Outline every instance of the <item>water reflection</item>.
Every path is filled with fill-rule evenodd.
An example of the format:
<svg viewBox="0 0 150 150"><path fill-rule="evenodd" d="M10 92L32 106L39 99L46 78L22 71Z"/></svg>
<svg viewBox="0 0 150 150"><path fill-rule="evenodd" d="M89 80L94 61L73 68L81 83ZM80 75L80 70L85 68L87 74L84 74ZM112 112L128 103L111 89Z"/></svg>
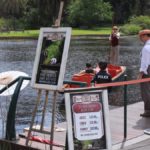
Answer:
<svg viewBox="0 0 150 150"><path fill-rule="evenodd" d="M102 39L72 39L70 48L68 56L67 66L66 67L65 80L70 80L72 75L78 72L84 68L86 61L90 63L94 66L96 66L97 62L102 61L108 61L108 56L110 47L107 38ZM37 40L6 40L4 41L0 41L0 72L10 71L13 70L25 72L31 76L32 72L34 59L37 45ZM139 67L139 58L140 50L142 45L136 37L127 37L121 38L120 45L120 64L126 66L127 66L127 71L128 79L136 79L138 73ZM21 132L24 127L29 126L30 121L33 108L35 104L36 100L37 91L28 86L25 90L21 91L18 102L17 107L17 112L16 116L17 116L16 122L17 128ZM115 88L111 94L110 92L109 99L109 103L113 105L123 105L123 87L119 88ZM133 85L128 87L128 99L129 103L137 102L141 100L140 94L139 85ZM51 120L50 119L51 113L50 107L51 103L49 102L47 111L46 124L49 125ZM36 117L37 123L41 119L42 107L43 100L42 100L40 109L39 107L37 118ZM56 121L62 121L63 117L58 110ZM11 99L11 97L0 97L1 104L6 101ZM50 102L52 99L52 94L50 94ZM59 99L63 98L59 94ZM3 115L5 114L0 114Z"/></svg>

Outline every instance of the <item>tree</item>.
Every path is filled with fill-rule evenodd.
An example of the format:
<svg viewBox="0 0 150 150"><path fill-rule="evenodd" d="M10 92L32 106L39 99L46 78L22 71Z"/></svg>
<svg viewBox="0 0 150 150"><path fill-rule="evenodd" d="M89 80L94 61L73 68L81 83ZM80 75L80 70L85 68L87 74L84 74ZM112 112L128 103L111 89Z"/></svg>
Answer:
<svg viewBox="0 0 150 150"><path fill-rule="evenodd" d="M42 26L51 26L54 22L58 15L60 3L61 0L28 0L27 7L25 13L25 19L27 23L28 21L28 26L32 27L33 26L37 28L38 28Z"/></svg>
<svg viewBox="0 0 150 150"><path fill-rule="evenodd" d="M4 7L1 7L2 12L1 15L2 16L8 19L7 20L9 19L9 21L6 21L5 22L6 25L5 25L8 30L13 28L15 31L16 27L16 21L23 16L24 8L26 4L27 0L2 0L1 5L2 6Z"/></svg>
<svg viewBox="0 0 150 150"><path fill-rule="evenodd" d="M103 20L103 22L110 21L112 17L111 5L108 3L102 1L104 0L76 0L71 2L68 8L68 22L73 26L86 26L91 27L96 25L100 25Z"/></svg>
<svg viewBox="0 0 150 150"><path fill-rule="evenodd" d="M39 0L39 11L40 17L41 19L45 17L47 18L47 21L45 21L45 24L49 24L49 25L53 23L54 23L54 22L58 15L59 10L60 0L48 0L42 1L44 0ZM44 19L43 22L44 24Z"/></svg>
<svg viewBox="0 0 150 150"><path fill-rule="evenodd" d="M144 9L147 4L145 4L149 1L145 0L103 0L106 2L110 2L110 5L111 3L113 9L114 15L113 14L112 24L124 23L128 21L128 19L132 16L136 16L144 13Z"/></svg>
<svg viewBox="0 0 150 150"><path fill-rule="evenodd" d="M2 0L3 11L5 16L8 17L8 16L12 16L17 18L21 16L24 10L24 7L27 1L28 0Z"/></svg>

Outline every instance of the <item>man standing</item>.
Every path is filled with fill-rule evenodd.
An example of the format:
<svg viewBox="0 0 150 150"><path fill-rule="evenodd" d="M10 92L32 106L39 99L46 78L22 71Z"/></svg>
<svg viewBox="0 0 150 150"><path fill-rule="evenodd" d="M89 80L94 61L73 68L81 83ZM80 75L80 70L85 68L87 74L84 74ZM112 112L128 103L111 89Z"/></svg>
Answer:
<svg viewBox="0 0 150 150"><path fill-rule="evenodd" d="M110 63L116 65L120 64L119 63L119 42L120 34L118 30L118 27L117 26L113 26L111 36L110 34L109 40L111 45L110 56L109 55L110 59Z"/></svg>
<svg viewBox="0 0 150 150"><path fill-rule="evenodd" d="M147 78L149 78L150 76L150 30L146 29L147 30L143 30L139 32L139 37L142 42L144 42L144 47L142 48L141 55L141 60L140 71L138 77L138 79ZM150 117L150 82L145 82L140 84L141 88L141 95L142 99L144 102L144 113L142 114L140 114L140 116L145 117Z"/></svg>

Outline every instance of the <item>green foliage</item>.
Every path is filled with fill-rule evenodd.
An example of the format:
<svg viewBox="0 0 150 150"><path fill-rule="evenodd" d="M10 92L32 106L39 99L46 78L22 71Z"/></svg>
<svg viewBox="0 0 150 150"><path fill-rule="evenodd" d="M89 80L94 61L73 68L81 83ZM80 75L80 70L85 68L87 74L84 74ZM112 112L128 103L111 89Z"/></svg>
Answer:
<svg viewBox="0 0 150 150"><path fill-rule="evenodd" d="M0 29L4 29L8 31L16 29L19 30L20 29L24 29L24 27L23 20L14 18L8 19L0 18Z"/></svg>
<svg viewBox="0 0 150 150"><path fill-rule="evenodd" d="M5 20L2 18L0 18L0 29L2 29L3 28L5 24Z"/></svg>
<svg viewBox="0 0 150 150"><path fill-rule="evenodd" d="M26 4L27 0L2 0L2 3L1 1L3 8L2 6L2 11L6 18L7 17L12 17L21 18Z"/></svg>
<svg viewBox="0 0 150 150"><path fill-rule="evenodd" d="M143 29L150 28L150 16L144 16L140 15L142 16L132 17L131 17L129 22L132 24L138 25Z"/></svg>
<svg viewBox="0 0 150 150"><path fill-rule="evenodd" d="M86 26L91 27L97 25L99 25L103 20L103 22L110 21L112 19L112 15L111 6L109 3L103 2L103 0L77 0L73 2L68 6L68 22L73 26Z"/></svg>
<svg viewBox="0 0 150 150"><path fill-rule="evenodd" d="M101 27L97 28L94 28L86 30L88 29L84 30L86 29L73 29L72 31L72 35L95 35L104 34L108 34L109 35L111 31L111 27Z"/></svg>
<svg viewBox="0 0 150 150"><path fill-rule="evenodd" d="M56 19L58 15L59 10L60 0L28 0L26 5L26 9L25 9L23 18L24 18L26 26L27 26L29 30L30 27L30 29L34 27L34 29L40 28L41 26L48 27L46 26L50 26L55 23L54 22Z"/></svg>
<svg viewBox="0 0 150 150"><path fill-rule="evenodd" d="M23 17L25 25L25 29L26 27L29 28L33 27L36 28L34 29L39 28L39 20L38 9L36 8L30 8L28 12L27 10L24 14L24 17Z"/></svg>
<svg viewBox="0 0 150 150"><path fill-rule="evenodd" d="M129 17L134 15L138 16L141 14L147 14L148 8L148 0L94 0L66 0L65 2L64 0L64 5L63 14L61 22L61 26L68 26L68 23L73 26L76 27L83 26L81 27L101 26L105 24L105 23L118 24L123 23L127 21ZM7 18L11 18L22 19L22 23L26 29L38 29L42 26L46 27L52 25L56 19L58 15L60 3L61 0L1 0L0 7L0 17ZM141 25L144 29L145 27L145 23L143 27L142 22L141 23L140 27ZM64 11L65 8L68 11ZM147 27L149 23L147 21ZM112 18L112 14L113 12L113 16Z"/></svg>
<svg viewBox="0 0 150 150"><path fill-rule="evenodd" d="M63 41L54 41L46 50L48 54L47 58L44 60L44 64L47 64L45 65L49 64L52 58L58 58L60 54L60 50L59 49L62 42Z"/></svg>
<svg viewBox="0 0 150 150"><path fill-rule="evenodd" d="M144 16L140 15L142 16L136 16L132 17L129 19L129 23L124 25L124 26L121 27L121 31L126 34L130 35L132 34L136 34L142 29L148 29L150 26L150 16Z"/></svg>
<svg viewBox="0 0 150 150"><path fill-rule="evenodd" d="M124 33L125 34L130 35L134 35L138 33L142 28L138 25L132 24L127 24L123 26L120 28L120 31Z"/></svg>
<svg viewBox="0 0 150 150"><path fill-rule="evenodd" d="M10 19L0 18L0 29L4 31L10 31L11 27L10 23Z"/></svg>

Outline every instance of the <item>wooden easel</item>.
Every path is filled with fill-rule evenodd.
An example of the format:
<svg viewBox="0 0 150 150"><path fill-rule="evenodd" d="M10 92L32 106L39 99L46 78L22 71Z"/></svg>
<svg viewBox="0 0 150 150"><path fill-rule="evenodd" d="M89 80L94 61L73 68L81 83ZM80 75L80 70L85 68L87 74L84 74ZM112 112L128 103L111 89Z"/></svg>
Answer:
<svg viewBox="0 0 150 150"><path fill-rule="evenodd" d="M56 107L57 91L54 91L52 105L53 106L52 109L52 116L51 131L49 132L44 130L44 121L45 117L46 107L48 103L48 98L49 92L47 89L45 92L45 97L44 106L42 112L42 119L40 124L40 128L38 129L34 128L34 122L38 108L38 107L40 104L41 100L42 90L40 90L42 89L38 90L38 94L36 103L35 107L33 111L32 118L28 133L26 143L26 145L28 145L30 138L32 130L33 131L42 133L46 134L50 134L51 135L50 137L50 141L53 141L54 137L54 125L55 119ZM52 150L53 145L51 143L50 148L50 150Z"/></svg>
<svg viewBox="0 0 150 150"><path fill-rule="evenodd" d="M33 111L31 122L28 133L26 143L27 146L28 144L30 139L31 133L32 131L48 134L50 134L50 141L53 141L54 137L54 125L55 119L56 107L56 103L58 91L55 90L53 94L52 109L52 116L51 131L49 132L44 130L44 122L46 107L48 103L48 99L49 91L47 90L45 90L45 98L44 105L42 113L42 121L41 119L40 129L37 129L33 128L34 122L36 115L36 113L38 109L38 107L40 104L42 92L42 89L36 89L38 90L38 94L36 103L35 107ZM58 17L55 22L55 23L52 27L56 28L60 27L60 25L62 14L64 3L64 1L61 1L59 11ZM50 150L52 150L53 146L53 144L50 145Z"/></svg>

